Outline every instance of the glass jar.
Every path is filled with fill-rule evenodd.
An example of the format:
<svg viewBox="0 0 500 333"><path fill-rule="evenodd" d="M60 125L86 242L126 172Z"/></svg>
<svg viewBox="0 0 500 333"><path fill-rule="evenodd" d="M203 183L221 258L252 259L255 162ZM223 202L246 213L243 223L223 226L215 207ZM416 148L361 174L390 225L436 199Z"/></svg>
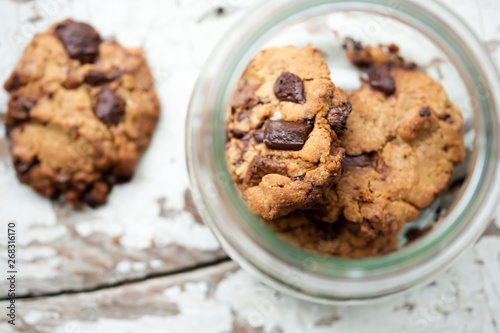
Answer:
<svg viewBox="0 0 500 333"><path fill-rule="evenodd" d="M203 219L210 227L228 254L245 269L272 287L300 298L321 303L344 303L355 304L393 296L429 282L453 262L478 239L490 221L494 207L499 197L500 183L498 168L499 154L499 133L500 80L495 67L479 40L463 22L441 5L432 1L404 0L276 0L263 3L252 10L220 42L205 65L193 93L188 116L186 138L187 160L194 199ZM320 256L291 245L268 228L246 209L230 179L224 157L225 134L224 115L236 83L249 62L258 51L266 47L290 44L300 46L310 44L319 48L324 53L332 73L332 81L347 90L355 89L357 80L352 79L352 69L342 55L338 34L348 34L371 44L396 42L403 50L414 50L407 59L430 65L425 68L441 82L453 102L463 110L465 137L469 142L467 162L455 171L464 178L458 190L445 196L440 203L447 211L426 236L385 256L368 259L354 260ZM418 223L426 223L435 215L422 212ZM431 58L429 54L438 54L437 58Z"/></svg>

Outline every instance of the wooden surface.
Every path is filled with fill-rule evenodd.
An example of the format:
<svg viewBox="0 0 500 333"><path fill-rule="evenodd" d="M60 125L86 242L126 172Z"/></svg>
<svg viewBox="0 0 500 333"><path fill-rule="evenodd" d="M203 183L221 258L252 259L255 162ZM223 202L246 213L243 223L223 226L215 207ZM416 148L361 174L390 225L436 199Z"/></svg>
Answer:
<svg viewBox="0 0 500 333"><path fill-rule="evenodd" d="M132 182L114 189L109 204L100 209L76 212L58 203L52 203L33 194L16 180L7 155L5 139L0 131L0 222L3 226L11 219L18 221L19 271L17 289L18 295L29 297L18 301L18 320L15 328L7 324L4 314L0 311L0 332L315 332L500 332L500 222L493 223L476 246L431 285L375 306L349 307L318 306L284 296L263 285L226 258L215 239L193 210L189 194L184 152L184 119L191 91L202 64L225 31L234 25L247 9L239 0L32 0L22 1L0 0L0 82L4 81L34 34L44 30L53 22L69 17L90 22L107 38L115 38L122 44L144 48L154 73L163 112L157 133ZM445 0L447 5L471 25L500 68L500 2L495 0ZM5 230L0 230L0 252L4 260L6 251ZM7 282L3 277L0 281L0 298L6 298ZM2 90L0 94L0 112L5 112L7 96ZM0 301L0 308L5 308L7 301Z"/></svg>

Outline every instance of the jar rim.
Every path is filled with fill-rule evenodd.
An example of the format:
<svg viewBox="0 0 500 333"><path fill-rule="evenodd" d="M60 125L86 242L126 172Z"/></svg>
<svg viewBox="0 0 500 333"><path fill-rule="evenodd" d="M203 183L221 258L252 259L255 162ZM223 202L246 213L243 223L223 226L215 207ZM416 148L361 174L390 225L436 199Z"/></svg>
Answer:
<svg viewBox="0 0 500 333"><path fill-rule="evenodd" d="M500 180L498 172L499 151L494 142L498 141L500 94L492 88L500 82L497 70L478 39L465 23L441 4L411 0L395 0L392 7L387 7L385 0L359 0L354 2L343 0L277 0L265 3L266 14L257 7L238 23L238 28L230 31L212 54L202 72L193 93L187 119L186 144L188 168L195 202L201 215L233 258L274 286L310 300L330 302L381 297L405 290L431 277L446 267L480 236L486 227L499 194ZM460 71L471 95L476 111L476 133L473 162L474 168L466 180L466 185L454 207L435 230L423 239L397 251L380 257L361 260L321 257L308 261L314 254L288 243L261 223L246 209L231 181L224 158L224 111L230 97L230 89L238 79L260 40L287 24L323 13L346 10L375 12L396 18L423 32L437 44L454 51L449 56ZM284 279L281 269L300 275L311 284L335 280L340 287L319 289L301 284L295 285ZM385 285L375 290L358 287L367 281L377 281ZM214 147L215 153L205 150L207 141ZM479 97L474 89L484 87ZM205 142L203 146L197 142L201 139ZM383 12L389 8L391 12Z"/></svg>

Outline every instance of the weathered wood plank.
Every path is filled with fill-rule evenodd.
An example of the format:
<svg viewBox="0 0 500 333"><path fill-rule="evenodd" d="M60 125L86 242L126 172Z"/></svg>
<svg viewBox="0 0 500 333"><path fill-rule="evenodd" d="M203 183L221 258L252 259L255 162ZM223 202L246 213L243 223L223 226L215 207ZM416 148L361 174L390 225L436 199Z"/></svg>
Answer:
<svg viewBox="0 0 500 333"><path fill-rule="evenodd" d="M381 304L351 307L339 306L323 306L301 301L281 294L259 282L232 262L228 262L187 273L148 280L119 287L86 293L17 301L18 313L16 324L17 332L92 332L96 333L121 332L292 332L370 332L377 328L384 332L496 332L500 320L500 236L485 236L458 262L431 284L404 296L396 297ZM0 327L0 332L14 332L11 325L3 323ZM5 308L8 302L0 302L0 308Z"/></svg>

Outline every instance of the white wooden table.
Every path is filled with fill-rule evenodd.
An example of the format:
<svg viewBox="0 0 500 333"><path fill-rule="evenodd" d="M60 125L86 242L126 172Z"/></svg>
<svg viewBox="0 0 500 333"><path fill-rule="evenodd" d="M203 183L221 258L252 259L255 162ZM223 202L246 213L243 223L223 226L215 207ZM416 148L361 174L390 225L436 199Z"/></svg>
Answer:
<svg viewBox="0 0 500 333"><path fill-rule="evenodd" d="M471 251L432 284L408 294L377 305L350 307L320 306L284 296L260 283L227 258L210 232L197 216L190 199L183 146L184 120L191 90L202 65L221 36L245 14L244 0L0 0L0 82L4 81L34 34L43 31L52 23L67 17L90 22L107 38L115 38L122 44L144 48L154 73L163 111L158 131L132 182L114 189L107 206L96 211L85 210L76 214L65 206L36 196L26 187L18 184L6 155L6 141L0 129L0 208L0 224L5 225L10 218L18 221L19 270L17 292L23 298L17 301L16 327L8 325L4 310L0 310L0 332L334 332L500 332L500 223L495 221ZM500 67L500 0L442 0L475 30ZM5 309L8 285L2 275L0 282L0 309ZM5 230L0 230L0 255L5 266L6 240ZM6 112L7 94L0 92L0 112ZM26 200L27 206L20 205L18 200Z"/></svg>

